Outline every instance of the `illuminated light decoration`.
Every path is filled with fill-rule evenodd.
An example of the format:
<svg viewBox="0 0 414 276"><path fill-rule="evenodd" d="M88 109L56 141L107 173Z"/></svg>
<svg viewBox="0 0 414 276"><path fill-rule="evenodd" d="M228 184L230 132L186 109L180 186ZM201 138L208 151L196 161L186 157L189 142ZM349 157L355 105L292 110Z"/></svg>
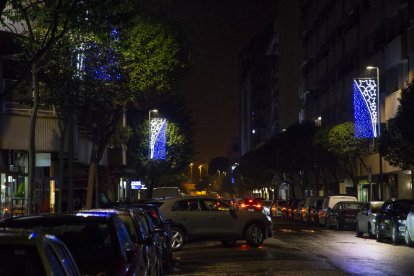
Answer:
<svg viewBox="0 0 414 276"><path fill-rule="evenodd" d="M378 107L377 103L378 91L377 86L376 79L367 78L362 79L354 79L353 87L354 93L354 108L355 138L369 138L378 137L377 125L378 123Z"/></svg>
<svg viewBox="0 0 414 276"><path fill-rule="evenodd" d="M162 160L166 159L166 129L167 123L166 119L162 118L152 118L150 124L150 159L162 159Z"/></svg>

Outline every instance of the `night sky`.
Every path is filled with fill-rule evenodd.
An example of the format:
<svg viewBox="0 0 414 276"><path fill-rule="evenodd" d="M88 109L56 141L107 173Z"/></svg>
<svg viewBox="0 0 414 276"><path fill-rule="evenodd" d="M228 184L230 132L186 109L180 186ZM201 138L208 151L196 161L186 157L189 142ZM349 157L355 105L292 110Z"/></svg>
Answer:
<svg viewBox="0 0 414 276"><path fill-rule="evenodd" d="M276 0L177 0L168 2L169 16L175 21L180 23L190 40L193 61L192 68L184 84L183 92L188 98L192 108L195 131L195 150L196 154L194 162L207 162L212 158L219 156L226 156L234 137L239 137L240 130L239 121L239 54L244 47L248 46L253 36L259 33L269 24L274 23L276 11Z"/></svg>

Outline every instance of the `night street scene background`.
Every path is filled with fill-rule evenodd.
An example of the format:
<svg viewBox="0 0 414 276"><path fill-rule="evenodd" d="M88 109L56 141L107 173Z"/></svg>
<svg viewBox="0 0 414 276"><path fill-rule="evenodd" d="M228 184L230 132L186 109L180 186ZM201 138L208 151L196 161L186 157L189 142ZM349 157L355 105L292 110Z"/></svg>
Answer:
<svg viewBox="0 0 414 276"><path fill-rule="evenodd" d="M202 241L190 242L190 232L182 231L187 246L171 253L172 266L155 274L176 275L410 275L414 269L414 188L414 0L185 0L57 0L53 1L0 0L0 220L43 213L60 214L86 209L112 208L169 196L157 196L164 186L177 192L178 197L205 197L221 199L229 204L230 215L238 209L257 210L246 207L244 199L259 200L259 212L265 214L272 223L272 236L264 239L257 247L249 245L248 239L222 239L204 234ZM343 201L359 202L357 211L329 201L329 196L348 196ZM222 230L219 220L211 231ZM246 226L243 233L255 232ZM366 222L359 224L362 214Z"/></svg>

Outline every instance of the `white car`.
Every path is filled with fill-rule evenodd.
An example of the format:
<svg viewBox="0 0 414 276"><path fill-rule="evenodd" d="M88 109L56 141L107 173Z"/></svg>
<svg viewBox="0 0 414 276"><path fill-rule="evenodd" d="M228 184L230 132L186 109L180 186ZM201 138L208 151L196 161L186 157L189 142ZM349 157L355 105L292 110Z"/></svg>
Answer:
<svg viewBox="0 0 414 276"><path fill-rule="evenodd" d="M357 215L356 220L356 234L358 237L362 237L364 233L367 233L370 238L374 238L376 233L375 222L376 214L377 212L381 207L384 202L382 201L371 201L373 202L368 202L364 204L361 210Z"/></svg>
<svg viewBox="0 0 414 276"><path fill-rule="evenodd" d="M406 222L405 241L408 246L413 246L414 244L414 205L413 205L410 210L407 216Z"/></svg>

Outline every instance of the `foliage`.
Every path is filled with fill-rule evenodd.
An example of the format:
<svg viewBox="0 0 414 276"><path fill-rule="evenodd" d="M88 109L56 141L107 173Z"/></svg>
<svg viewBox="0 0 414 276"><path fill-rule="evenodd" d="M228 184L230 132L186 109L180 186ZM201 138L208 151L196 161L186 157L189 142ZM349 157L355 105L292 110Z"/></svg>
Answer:
<svg viewBox="0 0 414 276"><path fill-rule="evenodd" d="M392 165L407 169L414 165L414 129L411 127L414 116L414 84L412 83L401 93L400 103L395 117L389 120L387 126L381 135L379 148L381 153L388 162Z"/></svg>
<svg viewBox="0 0 414 276"><path fill-rule="evenodd" d="M398 126L395 119L389 119L387 127L383 131L380 138L380 142L379 149L381 153L388 162L393 166L399 167L405 169L409 169L410 165L414 164L414 144L408 142L404 139Z"/></svg>
<svg viewBox="0 0 414 276"><path fill-rule="evenodd" d="M334 154L341 159L349 159L349 157L354 158L358 157L366 153L365 140L355 138L354 124L350 122L346 122L335 126L330 129L328 136L328 150Z"/></svg>
<svg viewBox="0 0 414 276"><path fill-rule="evenodd" d="M128 144L130 159L136 164L132 164L142 176L147 175L149 166L148 153L148 110L156 106L159 111L159 116L167 118L166 147L166 160L151 160L151 175L156 175L158 183L166 184L174 179L176 184L181 182L186 177L188 166L193 154L193 145L192 138L193 133L190 113L187 108L185 102L180 99L179 95L169 94L162 97L155 95L146 95L140 103L140 108L129 108L128 116L132 130L132 135Z"/></svg>
<svg viewBox="0 0 414 276"><path fill-rule="evenodd" d="M129 87L131 90L143 93L151 91L156 92L161 92L170 90L177 73L184 65L180 55L181 49L172 32L168 27L152 19L143 17L138 17L131 23L131 27L121 31L121 37L123 52L125 59L125 67L128 71L130 80Z"/></svg>

